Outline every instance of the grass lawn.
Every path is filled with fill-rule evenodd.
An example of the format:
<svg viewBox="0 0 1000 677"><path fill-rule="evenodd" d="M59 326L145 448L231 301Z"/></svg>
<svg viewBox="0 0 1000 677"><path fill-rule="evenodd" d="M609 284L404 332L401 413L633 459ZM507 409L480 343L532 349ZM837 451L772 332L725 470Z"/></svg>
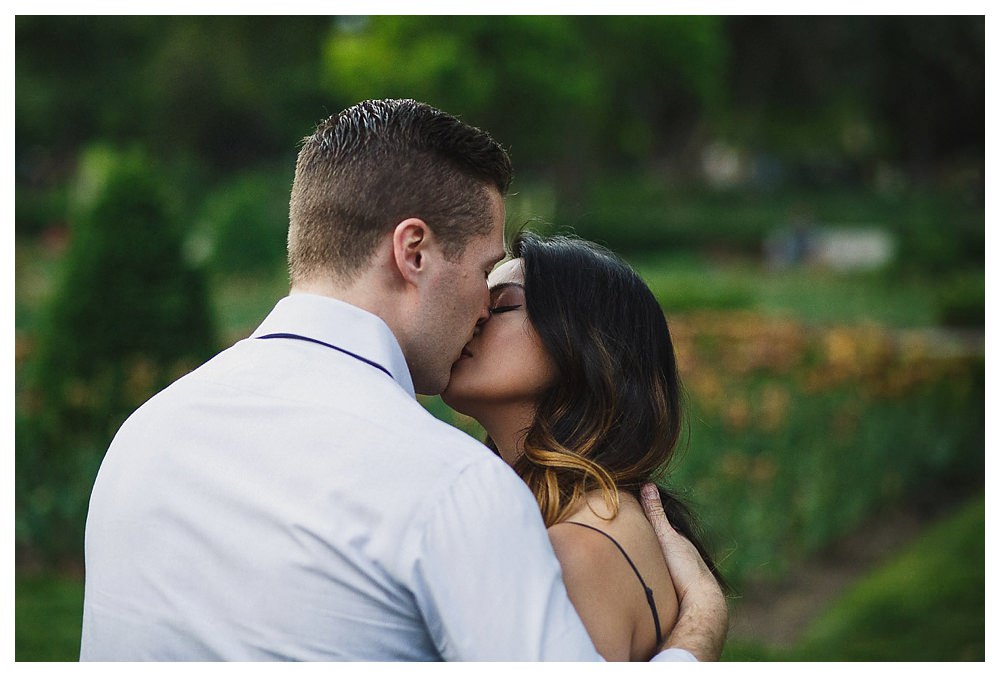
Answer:
<svg viewBox="0 0 1000 677"><path fill-rule="evenodd" d="M77 661L79 656L83 598L83 583L80 579L45 576L40 578L18 577L16 581L15 622L15 661Z"/></svg>
<svg viewBox="0 0 1000 677"><path fill-rule="evenodd" d="M978 497L932 527L889 561L858 582L814 621L799 644L788 652L752 644L730 644L722 659L729 661L983 661L985 657L985 505L983 497Z"/></svg>
<svg viewBox="0 0 1000 677"><path fill-rule="evenodd" d="M964 506L958 513L934 526L890 562L861 581L816 621L793 654L796 660L905 661L983 661L985 653L985 501L980 497Z"/></svg>
<svg viewBox="0 0 1000 677"><path fill-rule="evenodd" d="M982 304L985 274L983 270L969 269L960 275L916 277L894 276L884 272L841 273L828 270L804 268L769 270L765 266L748 261L713 262L694 255L660 255L634 257L630 259L662 305L669 319L673 314L695 310L751 310L772 316L793 317L805 323L832 324L876 323L888 327L928 326L938 324L947 307L949 290L959 284L965 294L972 295Z"/></svg>

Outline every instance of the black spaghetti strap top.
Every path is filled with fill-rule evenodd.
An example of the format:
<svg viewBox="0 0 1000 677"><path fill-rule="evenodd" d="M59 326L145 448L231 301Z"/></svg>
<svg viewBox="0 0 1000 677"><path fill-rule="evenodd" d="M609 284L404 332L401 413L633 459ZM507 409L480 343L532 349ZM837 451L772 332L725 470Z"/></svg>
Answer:
<svg viewBox="0 0 1000 677"><path fill-rule="evenodd" d="M565 523L586 527L604 535L618 548L638 578L641 585L643 586L646 596L653 618L655 628L657 645L659 647L663 641L660 622L655 603L652 589L647 586L637 567L620 544L609 534L595 527L579 522L568 521Z"/></svg>

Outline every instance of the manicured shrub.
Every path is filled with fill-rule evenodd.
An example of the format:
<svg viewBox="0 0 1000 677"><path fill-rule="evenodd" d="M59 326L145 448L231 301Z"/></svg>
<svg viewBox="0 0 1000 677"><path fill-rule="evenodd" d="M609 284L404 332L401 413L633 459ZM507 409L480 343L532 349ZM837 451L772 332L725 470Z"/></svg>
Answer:
<svg viewBox="0 0 1000 677"><path fill-rule="evenodd" d="M35 355L18 406L17 449L17 543L49 557L78 556L90 487L103 452L125 417L151 395L211 355L215 347L209 306L202 274L186 262L182 254L182 236L170 216L168 193L148 157L96 147L84 155L78 174L70 220L70 242L57 284L39 321Z"/></svg>

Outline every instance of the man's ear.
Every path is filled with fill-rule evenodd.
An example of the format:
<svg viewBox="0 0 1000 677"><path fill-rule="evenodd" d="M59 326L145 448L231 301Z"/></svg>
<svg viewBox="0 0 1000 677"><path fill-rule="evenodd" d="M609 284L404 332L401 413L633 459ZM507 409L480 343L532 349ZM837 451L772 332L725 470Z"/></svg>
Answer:
<svg viewBox="0 0 1000 677"><path fill-rule="evenodd" d="M420 218L408 218L397 225L393 232L392 244L395 264L404 281L411 284L416 284L427 267L427 254L433 239L433 235L426 223Z"/></svg>

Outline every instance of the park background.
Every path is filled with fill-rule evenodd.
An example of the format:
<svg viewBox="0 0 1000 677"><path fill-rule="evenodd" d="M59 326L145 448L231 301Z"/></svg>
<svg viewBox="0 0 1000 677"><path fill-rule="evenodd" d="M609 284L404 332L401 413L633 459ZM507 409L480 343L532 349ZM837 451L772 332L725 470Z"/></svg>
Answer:
<svg viewBox="0 0 1000 677"><path fill-rule="evenodd" d="M724 660L984 660L984 405L985 21L983 16L597 16L89 17L17 16L15 22L15 450L16 660L76 660L82 607L82 541L88 494L105 448L125 415L169 382L252 330L288 288L283 256L289 190L298 143L320 119L366 97L422 99L492 132L510 151L517 174L508 203L508 225L550 233L572 232L608 245L631 261L652 287L671 324L687 399L687 430L678 459L662 478L689 496L732 584L732 629ZM434 414L476 435L476 426L431 397L421 399Z"/></svg>

